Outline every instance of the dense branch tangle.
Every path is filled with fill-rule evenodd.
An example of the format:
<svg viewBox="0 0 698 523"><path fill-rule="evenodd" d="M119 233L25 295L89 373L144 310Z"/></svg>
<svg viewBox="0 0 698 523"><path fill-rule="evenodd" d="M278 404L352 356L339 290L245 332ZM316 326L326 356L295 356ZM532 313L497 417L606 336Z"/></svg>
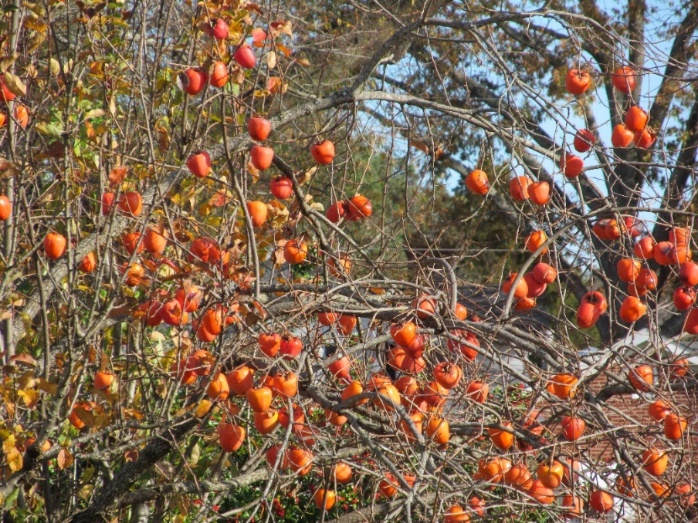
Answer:
<svg viewBox="0 0 698 523"><path fill-rule="evenodd" d="M601 219L653 216L655 238L663 241L673 225L691 225L697 113L694 93L686 89L696 17L692 3L672 21L677 31L664 63L646 61L645 32L644 3L630 2L627 23L584 1L579 8L556 3L529 7L453 3L242 6L145 1L135 4L19 4L4 15L12 35L1 42L4 68L1 184L13 207L5 224L2 276L2 483L0 491L7 520L96 521L102 518L216 521L220 518L303 521L438 520L461 505L475 519L483 499L491 519L562 518L583 498L592 517L604 511L679 520L695 513L688 498L696 456L680 417L695 411L696 377L676 360L691 353L690 339L660 335L683 319L667 298L677 281L678 265L663 265L657 290L647 294L648 317L632 326L618 319L624 292L615 269L619 258L628 258L637 240L627 234L610 243L591 231ZM599 139L635 102L646 108L660 137L653 149L610 147L597 140L580 177L563 178L557 167L577 128L589 127ZM525 312L516 287L541 261L558 270L532 311ZM646 73L662 69L655 95L640 84L626 95L612 88L610 72L622 64ZM511 173L550 182L552 197L543 207L511 197ZM579 299L589 289L601 289L609 304L595 331L574 319ZM533 489L528 469L573 459L584 463L580 480L563 483L543 470ZM562 88L568 66L592 69L599 90L574 98ZM465 177L475 167L487 170L492 188L484 199L447 180L451 169ZM546 230L548 241L518 255L530 231ZM667 451L668 470L661 475L649 460L654 447ZM675 426L647 421L647 404L659 409ZM499 290L511 270L511 290ZM271 177L282 192L267 189Z"/></svg>

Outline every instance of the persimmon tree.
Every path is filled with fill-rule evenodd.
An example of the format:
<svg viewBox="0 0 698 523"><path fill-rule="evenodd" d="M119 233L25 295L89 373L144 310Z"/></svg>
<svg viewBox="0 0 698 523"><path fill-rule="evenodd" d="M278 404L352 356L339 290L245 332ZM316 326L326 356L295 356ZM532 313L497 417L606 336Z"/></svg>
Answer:
<svg viewBox="0 0 698 523"><path fill-rule="evenodd" d="M3 222L0 500L5 521L553 521L581 519L682 521L694 517L696 377L691 363L698 326L698 265L691 261L698 124L694 54L698 8L637 2L615 7L594 3L392 3L90 2L13 2L1 11L0 218Z"/></svg>

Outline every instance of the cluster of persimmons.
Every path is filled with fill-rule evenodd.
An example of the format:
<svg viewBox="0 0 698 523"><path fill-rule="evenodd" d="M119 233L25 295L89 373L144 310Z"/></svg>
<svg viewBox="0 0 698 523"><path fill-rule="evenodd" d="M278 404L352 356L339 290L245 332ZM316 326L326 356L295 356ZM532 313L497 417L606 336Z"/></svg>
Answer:
<svg viewBox="0 0 698 523"><path fill-rule="evenodd" d="M192 350L182 355L167 369L172 380L188 392L200 386L206 397L191 408L197 417L207 417L217 405L224 413L217 426L217 440L223 452L238 452L253 430L267 439L265 457L269 468L303 476L317 469L316 448L325 427L338 431L368 410L395 417L395 439L443 450L451 441L450 406L459 401L482 406L490 400L490 386L484 378L464 379L464 368L485 353L476 334L462 326L440 334L446 349L438 358L429 355L435 336L426 328L437 315L464 325L469 313L463 305L448 308L435 296L420 294L412 301L408 316L377 328L390 333L391 342L384 359L397 377L393 380L386 371L363 375L355 370L351 357L340 354L320 360L325 380L338 391L321 402L304 392L299 361L311 352L303 336L260 326L249 362L228 369L211 346L225 337L228 326L242 322L236 303L207 305L206 288L189 282L149 294L133 314L149 329L164 323L193 335ZM498 454L480 460L473 478L492 485L504 485L519 490L540 504L553 504L562 486L561 513L566 517L582 516L588 506L597 513L608 513L614 506L614 492L628 499L637 491L634 478L620 474L614 488L591 487L585 501L579 494L579 461L552 455L539 461L534 473L524 461L513 462L511 453L517 448L523 453L535 450L535 441L515 435L522 430L540 440L543 435L574 444L585 434L588 422L571 407L580 379L573 373L561 372L551 377L544 388L551 401L571 402L555 423L545 425L531 409L520 423L511 418L487 425L485 435ZM673 296L677 310L689 312L685 330L698 335L698 314L695 308L698 265L690 261L690 230L675 227L666 242L655 242L634 218L618 216L598 219L591 228L599 241L610 243L630 235L634 240L633 256L618 261L618 279L627 285L627 295L617 313L622 322L635 323L648 313L642 298L657 287L657 275L644 261L651 260L678 268L681 285ZM127 286L149 289L149 274L167 260L162 255L178 239L162 226L149 226L142 230L125 232L120 239L130 260L121 266L123 281ZM513 295L516 311L536 307L536 301L559 276L555 266L541 261L524 274L512 273L502 284L502 292ZM650 445L639 454L639 464L650 477L656 499L678 493L683 504L694 503L689 484L670 485L660 481L669 464L669 452ZM655 138L645 111L633 105L611 135L614 147L650 148ZM211 238L198 236L186 245L189 261L208 272L231 273L232 255ZM178 81L188 96L196 96L209 86L221 89L229 80L229 65L217 60L207 68L191 67L180 73ZM272 131L272 121L255 114L247 119L247 132L254 143L249 150L250 164L258 171L266 171L276 163L273 148L265 144ZM372 217L373 205L365 195L360 194L328 204L325 217L335 227ZM651 418L663 424L663 439L669 443L683 440L689 420L668 402L658 398L647 407ZM101 196L102 215L120 214L136 219L143 214L143 198L138 191L106 191ZM509 182L509 193L515 202L529 201L536 206L547 205L552 195L549 182L518 175ZM329 481L313 495L318 509L330 510L337 501L336 485L351 482L354 472L350 459L333 462ZM592 290L583 295L575 318L580 329L592 328L609 307L603 292ZM330 309L317 313L312 321L339 336L353 337L359 324L357 316ZM392 498L417 482L416 475L384 472L377 481L377 489L384 498ZM466 521L485 512L485 500L473 495L466 504L450 503L444 514L444 522ZM640 394L656 391L657 384L652 366L643 363L629 370L628 383ZM184 161L191 176L204 180L211 175L212 163L209 152L198 149ZM283 260L292 265L305 263L311 249L306 239L298 236L283 245ZM245 201L245 217L256 231L262 231L270 214L265 201ZM43 240L44 254L53 261L62 258L69 247L66 236L51 230ZM297 189L291 177L282 175L271 178L269 192L278 201L295 197ZM335 145L328 139L311 145L310 153L317 165L331 165L335 158ZM569 92L580 96L592 85L589 72L572 69L565 82ZM95 402L76 401L68 417L75 429L85 429L85 413L101 409ZM638 82L632 69L625 67L613 72L613 86L628 96ZM544 256L553 241L543 230L533 231L525 240L526 250ZM572 181L584 171L583 158L564 152L559 161L561 171ZM476 169L466 178L466 185L474 194L485 195L491 190L487 173ZM232 57L243 70L255 67L256 57L250 45L240 45ZM572 144L578 153L589 152L597 141L591 130L579 129ZM105 369L94 374L94 388L103 391L118 386L118 377ZM328 261L332 276L348 278L352 268L349 258ZM228 38L228 25L219 18L206 27L209 35L218 41ZM78 269L86 274L98 270L98 261L94 251L79 261ZM126 166L113 168L108 179L117 188L126 176ZM11 201L0 195L0 220L12 214ZM674 362L676 380L686 375L687 361ZM311 420L309 410L324 412L323 425ZM251 425L241 415L244 408L252 415ZM12 94L0 83L5 101ZM151 257L139 261L145 251Z"/></svg>

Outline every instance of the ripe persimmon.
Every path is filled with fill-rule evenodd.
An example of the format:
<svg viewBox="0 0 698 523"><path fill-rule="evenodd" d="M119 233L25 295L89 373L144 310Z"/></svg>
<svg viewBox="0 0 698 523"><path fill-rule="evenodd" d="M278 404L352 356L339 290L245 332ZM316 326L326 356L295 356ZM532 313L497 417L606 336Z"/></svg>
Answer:
<svg viewBox="0 0 698 523"><path fill-rule="evenodd" d="M268 214L268 210L267 206L264 202L258 201L251 201L247 203L247 209L250 216L251 221L254 227L259 228L266 222Z"/></svg>
<svg viewBox="0 0 698 523"><path fill-rule="evenodd" d="M524 201L529 198L528 191L528 186L532 183L531 179L527 176L519 176L511 179L509 183L509 188L511 196L515 201Z"/></svg>
<svg viewBox="0 0 698 523"><path fill-rule="evenodd" d="M290 264L299 264L303 262L307 256L308 252L308 246L305 241L293 239L288 241L284 246L284 259Z"/></svg>
<svg viewBox="0 0 698 523"><path fill-rule="evenodd" d="M110 387L114 380L114 374L110 372L106 371L98 371L94 377L94 387L98 390L104 390Z"/></svg>
<svg viewBox="0 0 698 523"><path fill-rule="evenodd" d="M568 92L576 96L578 96L586 92L591 85L591 76L588 71L573 68L568 70L565 81L565 85Z"/></svg>
<svg viewBox="0 0 698 523"><path fill-rule="evenodd" d="M611 75L612 86L624 94L631 94L637 85L637 78L635 70L631 67L627 66L623 66L614 70L614 71Z"/></svg>
<svg viewBox="0 0 698 523"><path fill-rule="evenodd" d="M269 168L272 164L274 156L274 151L272 148L259 145L255 145L250 150L250 156L252 165L258 170L263 171Z"/></svg>
<svg viewBox="0 0 698 523"><path fill-rule="evenodd" d="M253 411L258 412L265 412L270 408L273 397L273 393L271 388L264 386L259 387L254 387L247 390L246 397L249 404Z"/></svg>
<svg viewBox="0 0 698 523"><path fill-rule="evenodd" d="M625 124L628 130L632 131L634 133L640 132L646 127L649 117L647 113L642 109L638 106L632 106L627 112L625 116Z"/></svg>
<svg viewBox="0 0 698 523"><path fill-rule="evenodd" d="M124 213L136 218L141 215L143 210L142 203L142 198L139 192L134 191L130 191L122 194L118 204L119 209Z"/></svg>
<svg viewBox="0 0 698 523"><path fill-rule="evenodd" d="M347 208L347 219L351 221L358 221L371 216L373 211L372 209L372 205L369 199L363 195L357 194L349 200Z"/></svg>
<svg viewBox="0 0 698 523"><path fill-rule="evenodd" d="M488 177L485 171L477 169L467 175L465 182L467 188L476 195L486 195L489 191L490 187Z"/></svg>
<svg viewBox="0 0 698 523"><path fill-rule="evenodd" d="M246 430L244 427L228 423L223 422L218 425L218 437L221 448L226 452L235 452L241 447L246 435Z"/></svg>
<svg viewBox="0 0 698 523"><path fill-rule="evenodd" d="M61 234L54 232L49 232L44 239L43 246L47 258L55 260L63 256L66 250L67 244L66 238Z"/></svg>
<svg viewBox="0 0 698 523"><path fill-rule="evenodd" d="M316 143L311 146L311 154L316 163L323 165L327 165L333 162L335 155L335 148L334 143L329 140L324 140L324 141Z"/></svg>
<svg viewBox="0 0 698 523"><path fill-rule="evenodd" d="M250 117L247 122L247 129L249 134L251 138L257 141L265 141L269 135L271 131L271 122L265 118L259 117Z"/></svg>
<svg viewBox="0 0 698 523"><path fill-rule="evenodd" d="M241 396L245 396L247 391L254 386L254 368L244 364L237 367L225 375L228 384L229 390L233 392L236 395Z"/></svg>

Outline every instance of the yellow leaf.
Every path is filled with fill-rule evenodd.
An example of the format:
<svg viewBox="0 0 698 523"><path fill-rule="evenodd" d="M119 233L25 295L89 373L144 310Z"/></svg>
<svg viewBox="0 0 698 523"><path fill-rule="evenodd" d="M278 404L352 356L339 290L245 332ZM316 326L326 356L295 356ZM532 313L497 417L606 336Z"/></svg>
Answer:
<svg viewBox="0 0 698 523"><path fill-rule="evenodd" d="M299 185L303 185L307 183L311 180L318 169L317 164L306 171L297 176L298 181Z"/></svg>
<svg viewBox="0 0 698 523"><path fill-rule="evenodd" d="M33 14L31 14L25 18L24 23L25 28L37 31L42 33L46 31L48 27L45 21Z"/></svg>
<svg viewBox="0 0 698 523"><path fill-rule="evenodd" d="M36 78L39 74L37 69L36 68L32 63L25 68L25 74L31 78Z"/></svg>
<svg viewBox="0 0 698 523"><path fill-rule="evenodd" d="M203 217L207 216L211 213L212 209L210 205L208 203L204 203L199 206L199 214Z"/></svg>
<svg viewBox="0 0 698 523"><path fill-rule="evenodd" d="M161 153L167 151L170 145L171 140L169 134L166 129L158 129L158 147Z"/></svg>
<svg viewBox="0 0 698 523"><path fill-rule="evenodd" d="M192 466L197 464L199 460L200 456L200 448L198 444L196 444L192 447L190 455L190 463Z"/></svg>
<svg viewBox="0 0 698 523"><path fill-rule="evenodd" d="M37 50L43 43L46 38L47 34L46 32L35 31L37 32L30 33L28 37L24 41L25 46L24 48L24 52L30 54Z"/></svg>
<svg viewBox="0 0 698 523"><path fill-rule="evenodd" d="M38 16L44 16L46 12L43 5L41 3L27 2L23 2L22 5L24 7L32 13Z"/></svg>
<svg viewBox="0 0 698 523"><path fill-rule="evenodd" d="M250 174L252 178L252 183L256 183L258 182L260 178L261 172L253 166L251 162L248 162L247 167Z"/></svg>
<svg viewBox="0 0 698 523"><path fill-rule="evenodd" d="M3 441L3 446L2 444L3 452L6 454L10 452L11 450L15 448L16 442L14 434L9 434Z"/></svg>
<svg viewBox="0 0 698 523"><path fill-rule="evenodd" d="M17 377L18 388L27 389L31 389L35 387L36 383L36 379L34 375L33 371L25 371L18 379Z"/></svg>
<svg viewBox="0 0 698 523"><path fill-rule="evenodd" d="M30 408L30 409L34 407L38 401L40 397L40 392L34 389L22 389L18 391L18 396L21 397L26 407Z"/></svg>
<svg viewBox="0 0 698 523"><path fill-rule="evenodd" d="M89 498L91 495L96 485L88 483L83 486L78 492L78 496L81 500L85 500Z"/></svg>
<svg viewBox="0 0 698 523"><path fill-rule="evenodd" d="M243 34L247 33L247 28L241 22L236 20L233 20L228 23L229 35L228 40L237 41L241 39ZM215 4L208 4L207 8L215 7Z"/></svg>
<svg viewBox="0 0 698 523"><path fill-rule="evenodd" d="M276 65L277 63L277 59L276 54L273 50L266 54L267 65L269 69L273 69Z"/></svg>
<svg viewBox="0 0 698 523"><path fill-rule="evenodd" d="M270 95L271 93L271 91L267 90L255 90L253 94L253 95L255 98L266 97Z"/></svg>
<svg viewBox="0 0 698 523"><path fill-rule="evenodd" d="M33 321L31 317L26 313L22 312L19 312L21 318L25 328L25 337L27 336L31 336L33 333L32 327Z"/></svg>
<svg viewBox="0 0 698 523"><path fill-rule="evenodd" d="M4 75L4 84L11 92L17 96L26 96L26 87L22 81L19 77L5 70Z"/></svg>
<svg viewBox="0 0 698 523"><path fill-rule="evenodd" d="M89 111L85 114L84 119L87 120L95 118L99 118L105 116L106 112L102 109L94 109Z"/></svg>
<svg viewBox="0 0 698 523"><path fill-rule="evenodd" d="M195 410L195 415L197 418L201 418L207 414L210 409L212 405L211 401L207 399L202 399L197 406Z"/></svg>
<svg viewBox="0 0 698 523"><path fill-rule="evenodd" d="M288 220L289 214L289 210L282 204L276 200L272 200L272 201L268 203L269 217L271 220L274 227L280 227L284 225Z"/></svg>
<svg viewBox="0 0 698 523"><path fill-rule="evenodd" d="M10 452L6 453L6 459L8 463L9 467L12 472L16 472L22 469L23 463L23 458L21 452L17 448L13 448Z"/></svg>

